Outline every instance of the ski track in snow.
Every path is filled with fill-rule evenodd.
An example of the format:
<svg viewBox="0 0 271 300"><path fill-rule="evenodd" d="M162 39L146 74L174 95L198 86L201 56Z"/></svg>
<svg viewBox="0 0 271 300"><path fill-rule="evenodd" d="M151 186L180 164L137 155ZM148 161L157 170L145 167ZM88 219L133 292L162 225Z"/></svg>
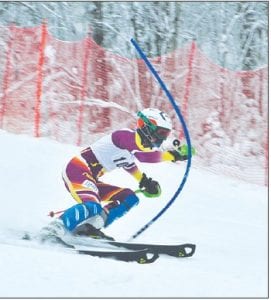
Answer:
<svg viewBox="0 0 271 300"><path fill-rule="evenodd" d="M67 208L75 203L65 188L61 178L61 171L70 158L78 153L78 147L61 144L45 138L36 139L22 135L14 135L0 130L1 152L0 163L1 195L0 244L0 297L183 297L268 297L268 204L267 188L246 183L193 168L193 163L186 185L178 198L162 217L135 240L139 242L174 243L192 242L197 245L196 252L193 257L184 259L162 256L152 264L143 265L79 255L63 249L43 247L37 248L18 239L26 231L37 232L52 219L47 216L49 211ZM185 164L159 163L161 164L139 164L142 170L162 184L162 196L158 199L148 199L141 195L140 204L104 232L118 239L126 241L161 210L174 194L185 171ZM136 189L138 184L122 170L117 170L104 176L104 181Z"/></svg>

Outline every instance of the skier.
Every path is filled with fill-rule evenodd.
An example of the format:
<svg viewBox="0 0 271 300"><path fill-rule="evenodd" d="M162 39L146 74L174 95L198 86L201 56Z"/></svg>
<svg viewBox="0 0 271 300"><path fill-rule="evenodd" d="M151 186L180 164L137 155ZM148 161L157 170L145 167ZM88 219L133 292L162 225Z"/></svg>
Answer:
<svg viewBox="0 0 271 300"><path fill-rule="evenodd" d="M141 162L152 163L156 163L164 161L182 161L187 159L187 153L182 153L176 150L161 151L159 148L168 137L172 129L172 124L170 119L166 113L154 108L146 108L137 114L138 116L136 130L125 129L117 130L110 134L103 137L88 147L82 150L79 156L73 157L69 162L63 172L63 179L66 187L77 203L68 209L55 221L45 228L45 234L58 236L69 232L74 235L89 236L97 238L106 238L111 239L100 230L107 227L117 219L123 216L133 207L139 203L139 199L133 190L124 187L114 186L100 181L100 177L106 172L112 171L117 168L122 168L135 178L139 184L139 188L147 197L158 197L161 193L161 188L159 183L140 171L135 162L135 158Z"/></svg>

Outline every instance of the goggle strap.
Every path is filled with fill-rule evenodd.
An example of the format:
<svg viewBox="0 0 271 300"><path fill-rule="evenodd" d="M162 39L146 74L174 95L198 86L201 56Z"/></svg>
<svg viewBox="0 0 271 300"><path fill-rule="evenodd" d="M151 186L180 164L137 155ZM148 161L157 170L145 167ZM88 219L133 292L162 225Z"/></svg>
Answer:
<svg viewBox="0 0 271 300"><path fill-rule="evenodd" d="M138 112L137 115L143 120L145 124L151 128L151 130L155 131L157 128L157 126L150 121L142 112Z"/></svg>

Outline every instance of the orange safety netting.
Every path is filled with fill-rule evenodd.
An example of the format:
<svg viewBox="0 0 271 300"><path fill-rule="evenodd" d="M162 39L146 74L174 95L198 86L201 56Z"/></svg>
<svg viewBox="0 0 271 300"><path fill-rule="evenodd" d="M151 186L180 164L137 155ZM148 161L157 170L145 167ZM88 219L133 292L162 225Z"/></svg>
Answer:
<svg viewBox="0 0 271 300"><path fill-rule="evenodd" d="M58 40L48 33L46 23L32 28L21 28L14 26L0 28L0 128L12 132L53 138L64 143L80 145L87 145L102 135L116 128L131 127L135 125L135 113L145 107L155 107L167 111L172 118L177 135L182 138L181 126L166 96L141 59L128 59L114 54L98 45L89 37L77 42L67 42ZM267 73L267 68L251 71L236 72L225 69L215 64L202 53L194 41L173 52L150 60L177 102L186 120L193 144L198 152L194 160L194 165L216 172L233 176L253 183L267 184L268 147L267 142Z"/></svg>

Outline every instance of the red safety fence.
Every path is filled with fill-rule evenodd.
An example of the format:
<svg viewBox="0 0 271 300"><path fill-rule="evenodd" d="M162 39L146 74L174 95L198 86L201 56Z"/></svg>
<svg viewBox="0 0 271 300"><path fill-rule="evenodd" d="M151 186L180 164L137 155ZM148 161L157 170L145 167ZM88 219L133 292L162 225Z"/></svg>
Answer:
<svg viewBox="0 0 271 300"><path fill-rule="evenodd" d="M168 112L172 118L177 136L182 137L181 126L167 98L141 59L130 59L114 54L98 45L89 37L77 42L59 41L48 32L47 24L31 28L21 28L14 26L0 27L0 128L11 132L27 134L37 137L49 137L64 143L80 145L88 145L99 137L117 128L134 126L136 112L145 107L156 107ZM268 74L267 67L253 71L236 72L225 69L215 64L202 53L194 41L166 55L151 59L151 61L177 102L187 122L192 142L198 153L193 162L194 166L259 184L267 184L268 162L267 122L268 100Z"/></svg>

